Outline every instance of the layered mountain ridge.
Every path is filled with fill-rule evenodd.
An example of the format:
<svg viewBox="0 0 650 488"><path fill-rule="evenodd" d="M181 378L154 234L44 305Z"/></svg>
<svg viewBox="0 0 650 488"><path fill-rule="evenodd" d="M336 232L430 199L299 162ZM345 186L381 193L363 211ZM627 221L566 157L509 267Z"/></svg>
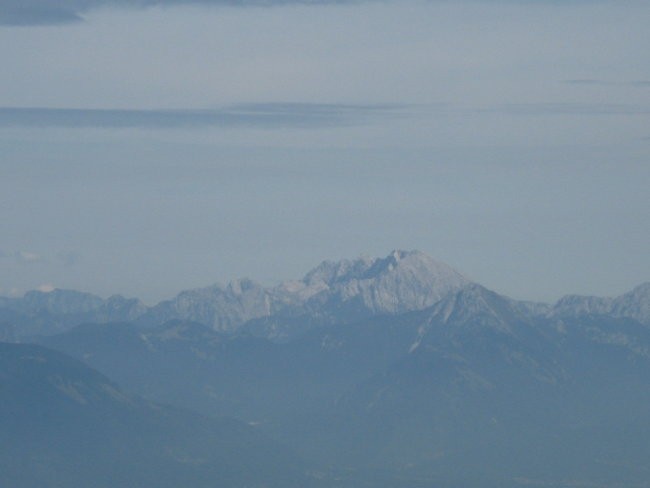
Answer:
<svg viewBox="0 0 650 488"><path fill-rule="evenodd" d="M514 300L484 287L419 252L395 251L385 258L324 262L301 279L266 288L250 280L188 291L137 314L135 320L118 322L94 321L35 338L42 345L75 357L116 381L128 393L214 417L232 417L299 453L326 476L325 487L407 488L450 487L596 486L639 487L647 480L650 386L650 321L647 316L650 285L644 284L618 298L566 297L552 305ZM76 319L107 305L79 295L79 310L47 301L47 314L59 310ZM21 324L8 323L3 332L9 337ZM29 309L26 304L7 310L17 316ZM66 295L62 291L48 300Z"/></svg>
<svg viewBox="0 0 650 488"><path fill-rule="evenodd" d="M249 279L234 280L225 286L217 284L207 287L183 291L173 298L148 308L138 299L127 299L118 295L105 300L90 294L67 290L56 290L49 292L31 291L21 298L0 298L0 318L18 314L13 321L28 324L21 332L23 336L55 333L85 322L107 322L134 321L147 325L155 325L176 319L200 322L222 332L233 333L247 322L277 316L284 318L314 316L325 322L360 319L364 317L389 313L393 314L426 308L449 293L471 282L447 265L438 262L418 251L394 251L385 258L360 258L353 260L325 261L309 272L301 280L284 282L274 287L265 287ZM284 334L258 325L262 335ZM44 329L46 322L53 329L50 333Z"/></svg>
<svg viewBox="0 0 650 488"><path fill-rule="evenodd" d="M551 312L555 316L607 315L620 318L623 317L631 318L645 324L650 324L650 282L646 282L636 287L632 290L618 297L614 298L573 295L566 296L559 300Z"/></svg>
<svg viewBox="0 0 650 488"><path fill-rule="evenodd" d="M425 309L406 313L376 315L359 321L307 328L302 334L280 343L248 335L224 334L202 324L175 320L154 328L128 324L87 324L65 333L41 339L44 345L82 359L133 391L157 401L173 404L209 415L233 416L296 450L326 471L334 469L340 486L397 487L459 486L486 487L523 487L531 484L555 487L602 485L626 487L644 486L650 424L647 405L650 400L650 328L633 319L590 314L555 316L551 313L533 314L530 305L505 297L476 284L469 284Z"/></svg>
<svg viewBox="0 0 650 488"><path fill-rule="evenodd" d="M379 315L393 315L426 309L458 291L475 285L472 281L450 267L433 259L422 252L395 250L384 258L361 257L353 260L325 261L310 271L301 280L287 281L272 287L265 287L250 279L235 280L224 286L219 284L183 291L173 298L148 307L141 300L114 295L106 300L88 293L57 289L51 292L31 291L21 298L0 297L0 322L10 325L18 339L61 332L83 323L133 322L147 326L156 326L171 320L184 320L202 323L220 332L231 334L243 332L276 340L286 340L310 328L335 323L352 322ZM633 319L650 326L650 283L646 283L617 298L608 298L568 295L553 305L518 301L512 303L521 313L531 316L570 317L601 315Z"/></svg>

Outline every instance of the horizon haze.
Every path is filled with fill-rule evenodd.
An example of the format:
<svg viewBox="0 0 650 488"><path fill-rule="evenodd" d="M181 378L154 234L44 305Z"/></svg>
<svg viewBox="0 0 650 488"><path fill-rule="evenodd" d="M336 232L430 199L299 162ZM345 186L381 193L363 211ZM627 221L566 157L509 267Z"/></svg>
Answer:
<svg viewBox="0 0 650 488"><path fill-rule="evenodd" d="M506 295L524 299L552 301L567 293L615 296L650 278L650 202L650 59L647 53L650 13L644 1L503 1L271 2L64 0L55 2L6 0L0 10L0 231L0 294L13 295L41 287L81 289L105 296L120 292L154 302L188 288L249 276L268 285L296 277L322 260L382 255L394 248L419 249Z"/></svg>

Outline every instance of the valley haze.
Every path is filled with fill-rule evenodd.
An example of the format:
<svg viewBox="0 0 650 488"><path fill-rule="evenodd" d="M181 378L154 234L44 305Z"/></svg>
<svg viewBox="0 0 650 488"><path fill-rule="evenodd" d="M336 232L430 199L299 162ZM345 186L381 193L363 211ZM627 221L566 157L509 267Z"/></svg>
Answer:
<svg viewBox="0 0 650 488"><path fill-rule="evenodd" d="M0 259L0 295L20 295L39 286L86 290L104 297L118 292L153 304L184 289L247 275L267 285L296 277L321 259L384 254L393 247L418 248L510 297L551 302L568 293L618 296L650 276L650 194L646 188L650 177L650 61L647 55L649 14L646 0L493 0L321 2L268 1L5 0L0 3Z"/></svg>

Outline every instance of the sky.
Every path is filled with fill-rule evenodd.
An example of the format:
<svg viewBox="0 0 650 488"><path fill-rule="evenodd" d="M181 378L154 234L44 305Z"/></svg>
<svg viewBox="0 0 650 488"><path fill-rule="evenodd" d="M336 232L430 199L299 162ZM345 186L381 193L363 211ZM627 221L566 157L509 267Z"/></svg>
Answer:
<svg viewBox="0 0 650 488"><path fill-rule="evenodd" d="M595 0L485 0L328 2L61 0L0 0L0 273L0 294L18 296L28 289L71 288L108 296L117 292L153 303L187 289L247 276L267 285L301 277L322 260L387 255L392 249L420 249L486 286L515 298L552 301L567 293L616 296L650 279L650 34L647 1Z"/></svg>

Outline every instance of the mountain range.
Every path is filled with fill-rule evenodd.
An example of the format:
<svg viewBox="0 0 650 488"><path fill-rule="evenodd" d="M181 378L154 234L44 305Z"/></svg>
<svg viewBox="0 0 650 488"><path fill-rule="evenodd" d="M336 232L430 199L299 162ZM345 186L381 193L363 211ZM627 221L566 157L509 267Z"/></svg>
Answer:
<svg viewBox="0 0 650 488"><path fill-rule="evenodd" d="M617 298L566 296L553 305L514 300L490 290L420 252L395 251L385 258L322 263L301 280L266 289L248 280L180 293L176 298L148 308L133 300L111 299L139 312L116 321L107 319L107 301L75 292L58 291L50 298L32 293L3 303L5 316L21 320L5 320L7 336L34 342L80 361L119 384L123 395L219 421L228 417L260 439L271 439L287 453L300 452L301 464L288 453L277 465L283 469L272 477L331 487L449 487L600 486L633 487L650 486L650 318L650 284L644 284ZM38 296L46 305L35 306Z"/></svg>
<svg viewBox="0 0 650 488"><path fill-rule="evenodd" d="M388 314L393 315L425 309L473 282L447 265L436 261L422 252L395 250L384 258L358 258L353 260L325 261L310 271L300 280L284 282L272 287L265 287L247 278L233 281L225 286L219 284L183 291L173 298L148 307L139 299L114 295L106 299L84 292L56 289L50 292L31 291L19 298L0 297L0 321L7 329L11 325L14 334L23 339L62 332L82 323L133 322L145 326L156 326L175 319L201 323L223 333L232 334L248 333L278 341L287 340L302 333L310 327L361 320L370 317ZM646 283L617 298L590 297L571 295L562 298L554 305L520 302L519 306L536 315L566 316L601 315L632 318L642 323L650 324L650 283Z"/></svg>

